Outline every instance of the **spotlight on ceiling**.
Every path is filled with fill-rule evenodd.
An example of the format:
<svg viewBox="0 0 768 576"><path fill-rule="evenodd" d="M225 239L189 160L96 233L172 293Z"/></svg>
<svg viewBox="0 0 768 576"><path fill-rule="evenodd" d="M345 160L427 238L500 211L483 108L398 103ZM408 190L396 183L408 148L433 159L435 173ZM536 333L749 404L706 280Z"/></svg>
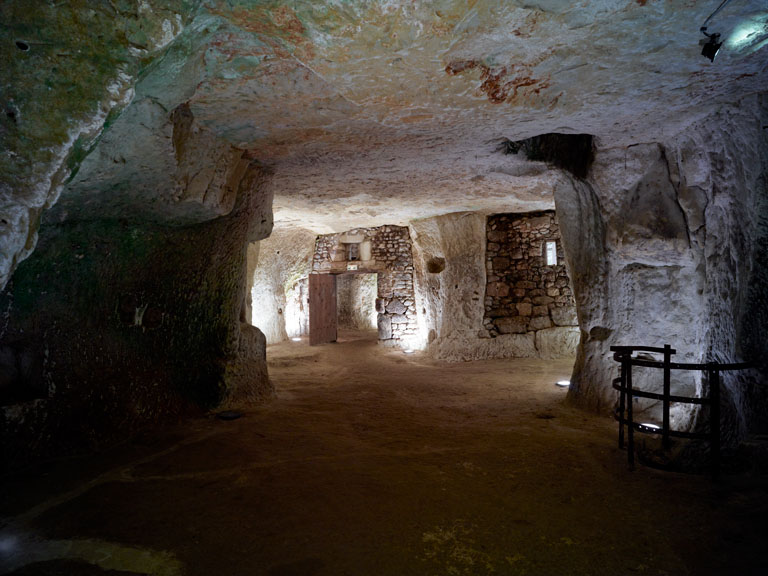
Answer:
<svg viewBox="0 0 768 576"><path fill-rule="evenodd" d="M560 380L555 383L557 387L566 388L568 388L570 385L570 381L568 380Z"/></svg>
<svg viewBox="0 0 768 576"><path fill-rule="evenodd" d="M708 16L700 27L700 31L707 37L707 41L703 41L702 50L701 54L709 59L713 62L722 45L719 33L707 34L708 25L709 21L723 9L731 0L723 0L717 8Z"/></svg>
<svg viewBox="0 0 768 576"><path fill-rule="evenodd" d="M715 33L711 35L707 35L709 40L703 44L701 54L706 57L713 63L722 45L722 41L719 41L720 35L721 34Z"/></svg>
<svg viewBox="0 0 768 576"><path fill-rule="evenodd" d="M291 340L295 342L300 342L302 339L299 337L292 337Z"/></svg>

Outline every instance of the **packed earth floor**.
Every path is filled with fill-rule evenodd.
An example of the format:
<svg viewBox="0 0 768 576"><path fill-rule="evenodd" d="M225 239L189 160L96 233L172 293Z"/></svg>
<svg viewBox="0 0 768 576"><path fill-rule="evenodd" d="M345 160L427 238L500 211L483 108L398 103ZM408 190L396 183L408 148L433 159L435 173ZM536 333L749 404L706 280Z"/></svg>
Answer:
<svg viewBox="0 0 768 576"><path fill-rule="evenodd" d="M375 334L347 333L336 343L311 348L305 343L288 342L267 348L276 397L229 422L212 416L137 436L130 442L95 456L60 461L4 477L0 484L0 573L19 575L151 575L391 576L507 575L766 574L768 495L763 477L725 474L720 480L626 466L625 454L616 447L616 423L570 406L555 381L569 376L571 361L503 360L447 364L376 345Z"/></svg>

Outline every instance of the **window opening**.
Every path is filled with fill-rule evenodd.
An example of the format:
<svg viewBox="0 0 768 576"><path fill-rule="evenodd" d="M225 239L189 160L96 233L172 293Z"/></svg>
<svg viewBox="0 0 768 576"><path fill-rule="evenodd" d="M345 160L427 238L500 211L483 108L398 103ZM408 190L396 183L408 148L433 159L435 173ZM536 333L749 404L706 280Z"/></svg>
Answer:
<svg viewBox="0 0 768 576"><path fill-rule="evenodd" d="M557 253L556 242L552 241L545 242L545 250L546 266L552 266L557 265Z"/></svg>

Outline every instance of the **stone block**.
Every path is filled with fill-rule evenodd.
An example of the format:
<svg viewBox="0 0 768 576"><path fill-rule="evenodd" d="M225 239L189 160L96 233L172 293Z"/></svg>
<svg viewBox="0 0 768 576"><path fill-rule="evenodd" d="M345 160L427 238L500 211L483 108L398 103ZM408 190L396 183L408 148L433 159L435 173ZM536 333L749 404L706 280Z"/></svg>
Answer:
<svg viewBox="0 0 768 576"><path fill-rule="evenodd" d="M552 326L552 323L549 316L537 316L532 318L531 318L529 326L532 331L541 330L549 328Z"/></svg>
<svg viewBox="0 0 768 576"><path fill-rule="evenodd" d="M515 305L517 310L520 316L532 316L532 305L529 303L519 303Z"/></svg>
<svg viewBox="0 0 768 576"><path fill-rule="evenodd" d="M547 296L554 297L560 296L560 290L556 288L548 288L546 292Z"/></svg>
<svg viewBox="0 0 768 576"><path fill-rule="evenodd" d="M391 322L395 324L404 324L408 322L408 317L404 314L395 314L391 316Z"/></svg>
<svg viewBox="0 0 768 576"><path fill-rule="evenodd" d="M406 307L400 299L396 298L389 302L389 303L386 307L386 312L392 314L402 314L406 311Z"/></svg>
<svg viewBox="0 0 768 576"><path fill-rule="evenodd" d="M533 299L534 304L541 305L546 305L550 304L554 302L553 298L549 296L538 296L534 298Z"/></svg>
<svg viewBox="0 0 768 576"><path fill-rule="evenodd" d="M509 287L507 284L500 282L495 282L488 285L487 290L487 295L494 297L500 297L502 298L508 296L509 292Z"/></svg>
<svg viewBox="0 0 768 576"><path fill-rule="evenodd" d="M557 358L574 356L575 355L580 336L579 328L573 327L554 327L549 329L541 330L536 332L535 342L539 357L552 359Z"/></svg>
<svg viewBox="0 0 768 576"><path fill-rule="evenodd" d="M377 320L378 336L380 340L388 340L392 338L392 320L390 316L383 314L379 314Z"/></svg>
<svg viewBox="0 0 768 576"><path fill-rule="evenodd" d="M551 311L551 317L556 326L574 326L578 325L576 312L575 308L571 306L553 308Z"/></svg>
<svg viewBox="0 0 768 576"><path fill-rule="evenodd" d="M501 257L497 257L492 259L493 269L497 271L502 271L508 269L510 265L510 259Z"/></svg>
<svg viewBox="0 0 768 576"><path fill-rule="evenodd" d="M376 298L375 303L375 307L377 313L382 314L385 312L386 300L383 298Z"/></svg>
<svg viewBox="0 0 768 576"><path fill-rule="evenodd" d="M487 235L488 241L493 242L500 242L504 241L506 237L506 233L501 231L489 231Z"/></svg>
<svg viewBox="0 0 768 576"><path fill-rule="evenodd" d="M551 221L550 216L546 215L545 216L535 217L530 219L529 222L531 229L545 229L549 230L551 225Z"/></svg>
<svg viewBox="0 0 768 576"><path fill-rule="evenodd" d="M548 306L544 305L545 306L534 306L532 311L532 315L535 316L548 316L549 314L549 310Z"/></svg>
<svg viewBox="0 0 768 576"><path fill-rule="evenodd" d="M523 333L527 332L528 320L526 317L516 316L518 317L505 317L494 320L494 324L499 332L503 334Z"/></svg>

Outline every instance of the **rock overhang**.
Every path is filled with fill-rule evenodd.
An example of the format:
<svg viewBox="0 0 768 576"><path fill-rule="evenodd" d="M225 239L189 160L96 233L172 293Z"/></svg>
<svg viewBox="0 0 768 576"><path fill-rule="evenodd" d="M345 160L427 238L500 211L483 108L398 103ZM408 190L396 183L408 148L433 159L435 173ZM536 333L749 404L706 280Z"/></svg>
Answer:
<svg viewBox="0 0 768 576"><path fill-rule="evenodd" d="M560 176L516 158L496 155L496 142L503 138L520 139L548 132L594 134L605 147L670 138L720 105L765 87L757 72L766 63L758 40L765 39L768 14L756 1L727 7L713 24L727 40L715 66L701 56L699 25L715 6L690 6L682 2L560 2L472 3L450 2L260 3L206 4L201 15L211 36L203 57L207 73L188 102L199 123L235 146L253 149L260 159L275 166L276 222L300 222L323 232L386 222L404 224L410 219L454 211L536 210L553 205L551 190ZM734 39L747 24L753 26L752 41L740 44Z"/></svg>
<svg viewBox="0 0 768 576"><path fill-rule="evenodd" d="M51 89L60 104L49 111L66 120L58 132L46 133L47 111L35 116L23 89L17 90L1 136L10 144L6 159L17 181L3 183L3 205L21 204L38 210L58 197L59 181L49 175L58 171L71 178L63 197L86 212L99 209L106 192L113 213L171 208L165 219L174 220L172 110L186 104L204 138L199 138L200 160L234 146L274 169L276 222L325 232L388 222L402 225L412 219L456 211L527 211L552 207L552 190L563 174L513 155L499 155L496 144L503 138L517 140L545 133L590 133L605 147L668 139L723 105L767 88L765 73L768 12L759 1L731 2L708 28L721 33L725 45L714 64L700 55L700 24L716 6L681 1L567 2L563 1L489 2L216 2L140 2L134 8L118 2L111 8L73 5L70 12L82 19L93 10L123 27L111 46L132 62L91 78L94 96L76 105L65 97L65 84L73 70L51 68L50 58L39 61L58 82ZM35 37L28 16L12 10L6 43ZM88 120L96 125L89 138L61 138ZM6 86L24 86L21 69L11 59ZM12 138L10 122L26 131L24 146ZM113 95L120 72L127 76L125 90ZM57 152L24 157L26 147ZM8 55L25 58L38 52L33 42L29 53ZM93 103L101 93L108 106Z"/></svg>

